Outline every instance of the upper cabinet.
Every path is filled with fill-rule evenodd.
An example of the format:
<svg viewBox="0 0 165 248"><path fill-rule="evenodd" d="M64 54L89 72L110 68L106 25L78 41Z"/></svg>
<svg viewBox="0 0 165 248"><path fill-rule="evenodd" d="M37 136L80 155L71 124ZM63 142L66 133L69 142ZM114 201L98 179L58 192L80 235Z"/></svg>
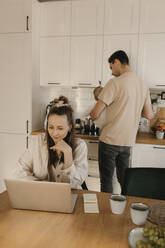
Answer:
<svg viewBox="0 0 165 248"><path fill-rule="evenodd" d="M31 105L31 76L31 34L25 33L27 34L0 34L0 52L2 59L0 59L0 109L1 117L0 128L0 132L9 133L25 134L29 131L27 126L31 122L30 118L31 110L30 111Z"/></svg>
<svg viewBox="0 0 165 248"><path fill-rule="evenodd" d="M131 67L133 71L136 71L137 60L138 44L138 35L113 35L109 36L105 36L104 39L104 44L103 63L103 84L104 84L110 79L113 77L111 71L109 67L108 59L112 53L113 53L117 50L124 50L128 55L130 62Z"/></svg>
<svg viewBox="0 0 165 248"><path fill-rule="evenodd" d="M163 0L141 0L141 4L140 19L140 32L143 33L158 33L165 32L165 16L164 18L165 12L165 1Z"/></svg>
<svg viewBox="0 0 165 248"><path fill-rule="evenodd" d="M161 33L163 34L146 34L140 35L139 42L139 50L138 67L138 71L141 76L148 84L150 88L152 87L156 88L165 87L165 77L164 68L165 48L165 34Z"/></svg>
<svg viewBox="0 0 165 248"><path fill-rule="evenodd" d="M71 1L50 1L46 2L40 3L40 35L43 36L59 36L70 35L71 21Z"/></svg>
<svg viewBox="0 0 165 248"><path fill-rule="evenodd" d="M130 64L133 71L138 71L138 75L144 79L148 83L149 87L165 87L164 65L165 49L165 20L164 16L165 4L165 0L73 0L65 0L61 1L50 1L40 2L40 81L41 85L68 85L73 86L78 85L82 86L84 85L93 86L97 85L99 80L103 81L104 85L112 76L109 68L108 59L111 54L117 50L123 50L127 52L130 60ZM27 0L9 0L16 2L24 2ZM10 2L7 0L2 0L5 2Z"/></svg>
<svg viewBox="0 0 165 248"><path fill-rule="evenodd" d="M81 36L83 37L77 36L79 37L71 37L71 44L70 73L70 81L72 85L85 86L93 86L98 85L98 81L102 79L101 69L102 65L102 37L98 36Z"/></svg>
<svg viewBox="0 0 165 248"><path fill-rule="evenodd" d="M104 34L124 34L128 33L129 34L134 33L138 33L139 17L139 0L105 0L105 17Z"/></svg>
<svg viewBox="0 0 165 248"><path fill-rule="evenodd" d="M0 33L9 33L14 32L12 33L25 32L29 32L31 29L31 12L32 14L31 7L31 0L1 0L0 3Z"/></svg>
<svg viewBox="0 0 165 248"><path fill-rule="evenodd" d="M90 35L103 34L103 30L104 12L104 1L102 0L83 0L85 1L79 0L75 0L77 1L72 1L72 12L71 23L71 35Z"/></svg>
<svg viewBox="0 0 165 248"><path fill-rule="evenodd" d="M70 39L67 37L42 37L40 40L40 84L43 85L54 85L59 86L63 84L68 84L69 82L69 57Z"/></svg>

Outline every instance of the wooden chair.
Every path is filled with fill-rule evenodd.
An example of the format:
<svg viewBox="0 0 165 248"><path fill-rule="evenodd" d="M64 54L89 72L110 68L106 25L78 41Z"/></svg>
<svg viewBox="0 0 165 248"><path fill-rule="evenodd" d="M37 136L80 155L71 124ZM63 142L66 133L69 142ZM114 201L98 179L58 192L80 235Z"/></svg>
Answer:
<svg viewBox="0 0 165 248"><path fill-rule="evenodd" d="M126 169L124 183L122 191L122 194L132 196L143 197L157 199L161 200L165 200L165 168L161 168L139 167L137 168L130 168Z"/></svg>

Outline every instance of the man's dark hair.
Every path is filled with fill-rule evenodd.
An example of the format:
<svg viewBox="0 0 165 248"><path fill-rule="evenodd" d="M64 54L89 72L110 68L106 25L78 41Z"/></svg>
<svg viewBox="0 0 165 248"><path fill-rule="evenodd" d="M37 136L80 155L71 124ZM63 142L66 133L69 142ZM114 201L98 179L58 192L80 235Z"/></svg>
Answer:
<svg viewBox="0 0 165 248"><path fill-rule="evenodd" d="M129 59L127 55L124 51L120 50L119 50L115 52L109 57L108 61L109 63L113 63L114 64L115 59L118 59L121 63L122 64L129 65Z"/></svg>

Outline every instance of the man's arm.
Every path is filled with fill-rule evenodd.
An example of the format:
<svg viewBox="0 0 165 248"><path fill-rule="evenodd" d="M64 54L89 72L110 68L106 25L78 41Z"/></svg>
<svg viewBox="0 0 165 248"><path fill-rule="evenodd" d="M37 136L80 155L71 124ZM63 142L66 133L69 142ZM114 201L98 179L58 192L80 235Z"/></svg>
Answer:
<svg viewBox="0 0 165 248"><path fill-rule="evenodd" d="M153 114L152 107L151 103L145 103L143 107L141 116L150 120L151 119L153 118Z"/></svg>
<svg viewBox="0 0 165 248"><path fill-rule="evenodd" d="M106 106L106 105L102 100L98 100L98 101L90 113L90 115L93 120L97 119L100 115L102 111L103 111Z"/></svg>

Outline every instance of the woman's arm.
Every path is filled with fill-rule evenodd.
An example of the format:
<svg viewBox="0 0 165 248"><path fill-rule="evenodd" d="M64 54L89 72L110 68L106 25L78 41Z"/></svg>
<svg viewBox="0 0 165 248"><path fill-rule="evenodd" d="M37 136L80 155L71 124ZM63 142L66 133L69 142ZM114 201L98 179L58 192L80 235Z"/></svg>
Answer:
<svg viewBox="0 0 165 248"><path fill-rule="evenodd" d="M66 169L70 167L73 163L72 149L64 140L60 140L58 143L51 147L50 148L51 150L56 151L56 152L58 155L60 159L63 153L64 156L64 160L63 169Z"/></svg>
<svg viewBox="0 0 165 248"><path fill-rule="evenodd" d="M87 146L84 140L80 139L78 139L74 142L76 142L76 148L74 149L73 156L73 162L71 166L66 169L61 170L61 182L66 181L67 177L70 182L72 188L81 188L82 183L84 182L88 174L88 169L87 150Z"/></svg>
<svg viewBox="0 0 165 248"><path fill-rule="evenodd" d="M144 104L142 111L141 116L150 120L151 119L153 118L153 112L151 102L149 90L148 91Z"/></svg>
<svg viewBox="0 0 165 248"><path fill-rule="evenodd" d="M80 139L77 139L77 146L74 151L73 154L73 163L71 172L70 177L70 181L72 189L73 188L77 188L78 184L80 187L84 181L85 181L88 174L88 162L87 155L88 153L87 146L84 140Z"/></svg>
<svg viewBox="0 0 165 248"><path fill-rule="evenodd" d="M31 138L29 149L24 152L20 157L17 163L17 165L13 172L13 176L19 178L19 179L32 180L38 180L33 174L33 159L32 152L33 142Z"/></svg>

